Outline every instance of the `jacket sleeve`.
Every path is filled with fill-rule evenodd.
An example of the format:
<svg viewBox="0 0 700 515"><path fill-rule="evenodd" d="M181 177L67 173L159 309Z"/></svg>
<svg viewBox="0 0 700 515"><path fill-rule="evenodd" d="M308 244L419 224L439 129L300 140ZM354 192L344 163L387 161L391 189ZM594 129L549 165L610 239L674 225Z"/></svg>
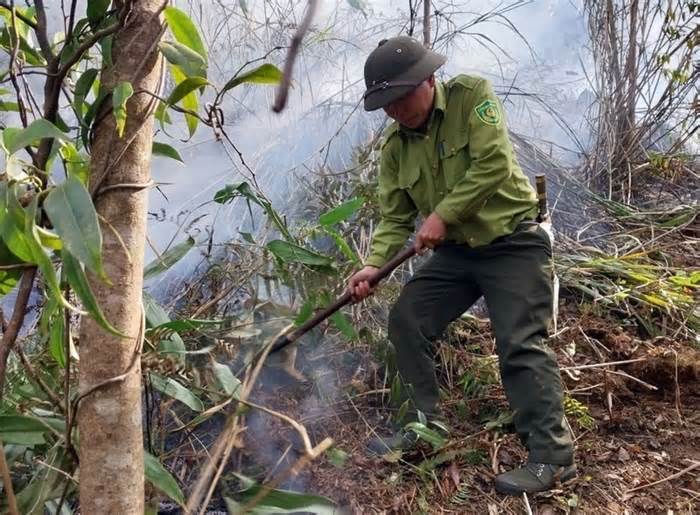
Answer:
<svg viewBox="0 0 700 515"><path fill-rule="evenodd" d="M391 151L391 145L385 145L381 157L378 184L379 202L381 219L373 234L370 256L365 260L365 265L380 267L390 259L404 244L414 228L414 222L418 211L407 191L399 187L398 178L398 163Z"/></svg>
<svg viewBox="0 0 700 515"><path fill-rule="evenodd" d="M481 209L487 201L512 174L513 156L502 106L488 81L482 79L472 91L471 98L465 102L465 122L467 126L471 165L465 172L464 177L458 181L451 192L436 206L435 211L447 224L451 225L464 223Z"/></svg>

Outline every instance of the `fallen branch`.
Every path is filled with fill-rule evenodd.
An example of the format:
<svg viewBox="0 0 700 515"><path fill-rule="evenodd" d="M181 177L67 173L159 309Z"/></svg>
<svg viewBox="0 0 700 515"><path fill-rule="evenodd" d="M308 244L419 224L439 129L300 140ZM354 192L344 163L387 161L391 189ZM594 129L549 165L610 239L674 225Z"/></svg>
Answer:
<svg viewBox="0 0 700 515"><path fill-rule="evenodd" d="M19 511L17 506L8 465L6 462L4 448L1 440L0 443L0 470L4 487L4 491L7 498L9 507L8 507L10 515L19 515Z"/></svg>
<svg viewBox="0 0 700 515"><path fill-rule="evenodd" d="M572 370L579 370L612 366L627 364L644 361L648 358L636 358L634 359L617 361L594 364L582 365L566 367L562 367L559 369L563 371Z"/></svg>
<svg viewBox="0 0 700 515"><path fill-rule="evenodd" d="M691 460L686 460L692 463L691 465L680 471L667 477L657 481L636 487L626 491L624 494L625 497L631 493L657 485L666 482L671 481L680 477L695 469L700 467L700 462Z"/></svg>

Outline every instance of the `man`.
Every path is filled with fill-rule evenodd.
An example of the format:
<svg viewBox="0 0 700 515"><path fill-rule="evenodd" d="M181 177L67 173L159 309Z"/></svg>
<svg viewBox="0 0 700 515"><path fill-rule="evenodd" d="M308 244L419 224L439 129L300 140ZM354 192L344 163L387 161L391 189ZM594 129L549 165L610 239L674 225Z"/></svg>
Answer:
<svg viewBox="0 0 700 515"><path fill-rule="evenodd" d="M544 343L552 313L552 290L551 242L546 232L535 221L538 211L536 194L515 160L500 102L486 80L462 74L443 84L435 80L434 73L445 61L445 57L428 50L410 36L382 40L365 62L365 111L382 108L395 122L386 131L381 154L379 181L380 223L374 233L371 252L365 267L350 278L349 289L356 302L373 293L368 281L381 265L401 248L413 230L418 213L426 218L416 233L415 246L420 253L433 248L434 254L404 287L389 316L388 335L396 350L398 369L415 409L435 417L439 393L431 345L447 326L484 295L494 330L502 380L514 415L515 428L530 454L527 465L496 477L496 490L512 495L550 489L558 482L576 477L571 436L564 423L562 384L554 354ZM390 437L373 439L369 448L378 453L411 447L418 437L402 430Z"/></svg>

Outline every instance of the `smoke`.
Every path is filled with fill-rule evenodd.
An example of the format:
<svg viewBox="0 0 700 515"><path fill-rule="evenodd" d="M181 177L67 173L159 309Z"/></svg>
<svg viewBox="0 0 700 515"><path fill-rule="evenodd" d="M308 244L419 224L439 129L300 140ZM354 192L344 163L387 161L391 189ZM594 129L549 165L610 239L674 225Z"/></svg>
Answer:
<svg viewBox="0 0 700 515"><path fill-rule="evenodd" d="M364 113L359 103L363 89L362 71L364 59L379 39L403 32L409 16L406 1L381 0L364 6L364 13L345 1L323 2L297 63L287 109L279 115L270 112L275 88L243 85L230 92L224 104L227 134L245 159L245 166L230 145L215 141L211 133L204 127L193 140L183 143L177 138L185 135L182 120L174 116L176 127L167 129L175 138L160 134L157 139L177 146L186 162L184 166L156 157L153 163L154 180L168 184L150 194L150 237L159 252L171 242L184 239L183 228L201 216L189 231L203 240L213 231L214 244L239 238L239 231L258 232L265 219L254 205L252 220L245 202L241 198L224 207L210 202L216 191L227 184L254 180L283 214L298 184L298 179L323 163L335 171L349 166L353 148L369 140L384 123L383 113ZM574 162L587 138L587 129L582 120L587 106L586 83L579 63L587 61L584 49L586 29L579 7L567 1L512 2L502 15L496 15L474 26L471 22L485 12L504 10L504 2L490 1L434 4L441 16L435 23L441 34L468 26L458 36L437 42L436 49L449 55L441 76L445 78L457 73L475 73L490 79L505 100L510 128L540 144L555 157ZM274 45L287 45L306 3L273 7L269 2L246 3L247 13L242 13L240 1L178 3L198 20L210 49L210 81L221 86L242 64L265 55ZM201 261L201 253L194 249L180 264L148 285L157 291L177 283ZM282 67L284 50L271 53L268 60ZM270 20L263 28L254 28L265 20Z"/></svg>

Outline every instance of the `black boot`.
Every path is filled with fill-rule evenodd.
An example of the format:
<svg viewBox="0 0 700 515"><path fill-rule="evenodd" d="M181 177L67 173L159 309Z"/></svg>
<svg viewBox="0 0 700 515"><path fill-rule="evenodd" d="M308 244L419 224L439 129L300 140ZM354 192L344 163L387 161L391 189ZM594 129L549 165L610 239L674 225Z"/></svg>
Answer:
<svg viewBox="0 0 700 515"><path fill-rule="evenodd" d="M519 495L523 493L539 492L549 490L557 485L575 478L577 473L576 465L565 466L537 463L528 463L524 466L496 476L495 487L497 492L509 495Z"/></svg>
<svg viewBox="0 0 700 515"><path fill-rule="evenodd" d="M389 436L384 437L380 436L374 436L367 442L367 448L370 453L381 456L397 450L404 451L414 449L418 440L418 436L415 432L402 429Z"/></svg>

